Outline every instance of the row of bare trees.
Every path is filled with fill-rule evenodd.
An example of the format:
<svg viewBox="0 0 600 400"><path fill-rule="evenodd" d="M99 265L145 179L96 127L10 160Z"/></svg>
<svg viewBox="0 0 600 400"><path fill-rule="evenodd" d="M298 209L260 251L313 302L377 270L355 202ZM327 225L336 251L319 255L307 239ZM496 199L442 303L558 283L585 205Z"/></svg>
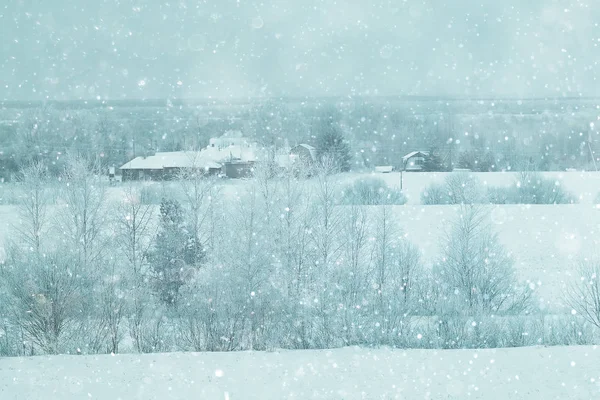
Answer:
<svg viewBox="0 0 600 400"><path fill-rule="evenodd" d="M139 187L131 184L109 193L94 164L74 156L61 177L57 205L48 204L48 177L42 165L34 164L23 171L20 188L23 192L18 221L1 269L4 334L0 349L4 354L27 354L77 352L91 353L128 351L153 352L180 349L207 351L283 348L323 348L350 345L375 345L444 347L459 346L471 318L479 321L494 316L524 316L532 311L531 291L518 283L511 258L491 228L485 208L474 205L463 205L457 217L440 236L443 256L430 268L424 268L419 250L410 240L410 235L391 205L362 206L355 202L340 206L341 189L334 163L324 162L311 179L300 179L294 174L274 177L267 168L257 168L254 179L239 185L224 185L207 178L192 164L165 192L161 206L143 204L139 197ZM589 322L598 325L597 286L581 286L569 292L572 307ZM508 339L494 343L517 343ZM595 274L585 281L595 283ZM481 339L482 346L493 341Z"/></svg>

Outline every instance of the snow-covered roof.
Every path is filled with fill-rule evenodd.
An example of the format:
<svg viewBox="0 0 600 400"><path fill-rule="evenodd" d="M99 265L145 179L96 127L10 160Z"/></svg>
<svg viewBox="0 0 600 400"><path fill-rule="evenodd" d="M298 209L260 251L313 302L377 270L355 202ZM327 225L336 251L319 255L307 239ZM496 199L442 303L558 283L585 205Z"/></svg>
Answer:
<svg viewBox="0 0 600 400"><path fill-rule="evenodd" d="M194 167L201 168L219 168L222 166L217 162L201 152L189 151L185 152L158 152L154 155L146 157L137 157L119 168L122 169L159 170L165 168L190 168Z"/></svg>
<svg viewBox="0 0 600 400"><path fill-rule="evenodd" d="M134 169L150 170L157 169L163 169L160 159L153 156L146 157L139 156L131 160L119 168L123 170Z"/></svg>
<svg viewBox="0 0 600 400"><path fill-rule="evenodd" d="M208 147L200 151L159 152L154 155L146 157L137 157L120 167L121 170L128 170L132 169L141 170L160 170L164 168L220 168L222 163L230 160L253 161L260 161L263 157L261 150L254 147L245 147L237 145L232 145L224 148Z"/></svg>
<svg viewBox="0 0 600 400"><path fill-rule="evenodd" d="M414 151L402 157L403 161L406 161L411 158L418 155L428 156L430 152L426 151Z"/></svg>
<svg viewBox="0 0 600 400"><path fill-rule="evenodd" d="M299 144L299 146L303 147L311 151L314 150L316 150L315 147L312 146L308 144Z"/></svg>
<svg viewBox="0 0 600 400"><path fill-rule="evenodd" d="M316 160L317 158L316 152L316 148L308 144L300 144L295 147L302 147L308 150L312 160ZM293 151L293 147L291 150Z"/></svg>

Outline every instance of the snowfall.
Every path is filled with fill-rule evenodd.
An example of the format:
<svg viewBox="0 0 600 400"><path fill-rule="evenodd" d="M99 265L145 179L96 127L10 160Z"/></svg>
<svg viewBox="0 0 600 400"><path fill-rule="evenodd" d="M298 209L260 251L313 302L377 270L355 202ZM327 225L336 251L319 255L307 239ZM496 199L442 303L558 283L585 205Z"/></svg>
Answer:
<svg viewBox="0 0 600 400"><path fill-rule="evenodd" d="M175 399L483 399L600 399L600 350L595 346L575 346L472 350L422 350L347 348L329 350L215 353L188 353L51 356L0 359L0 399ZM512 254L519 277L536 290L542 308L555 309L558 305L564 283L573 278L575 262L581 257L594 254L599 249L600 211L592 201L599 189L600 174L580 173L557 173L555 177L570 191L581 197L578 205L513 205L491 206L490 216L501 241ZM440 253L439 233L458 210L452 206L419 206L419 194L429 182L443 180L443 174L405 174L403 185L409 197L408 205L393 208L408 237L420 247L425 263L432 263ZM4 205L0 210L0 242L14 221L15 209ZM487 174L479 177L492 185L510 185L514 174ZM399 185L399 174L381 175L391 187Z"/></svg>

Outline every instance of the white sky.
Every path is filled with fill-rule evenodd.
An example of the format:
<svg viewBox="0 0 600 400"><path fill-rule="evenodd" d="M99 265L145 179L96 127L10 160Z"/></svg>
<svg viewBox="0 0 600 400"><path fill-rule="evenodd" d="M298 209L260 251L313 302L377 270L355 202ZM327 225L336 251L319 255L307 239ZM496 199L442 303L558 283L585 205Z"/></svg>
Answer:
<svg viewBox="0 0 600 400"><path fill-rule="evenodd" d="M600 57L600 7L594 6L594 0L421 0L266 0L262 1L232 0L193 1L189 0L83 0L75 2L60 0L14 0L0 6L0 99L15 99L144 98L183 97L187 98L263 96L377 95L515 96L519 97L596 95L600 87L597 70Z"/></svg>

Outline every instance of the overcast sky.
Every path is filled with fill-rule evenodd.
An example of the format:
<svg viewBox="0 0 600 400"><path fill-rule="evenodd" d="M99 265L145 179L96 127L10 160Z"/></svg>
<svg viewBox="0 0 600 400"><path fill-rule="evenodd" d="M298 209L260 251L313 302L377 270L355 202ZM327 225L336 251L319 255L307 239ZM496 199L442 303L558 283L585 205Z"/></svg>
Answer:
<svg viewBox="0 0 600 400"><path fill-rule="evenodd" d="M595 95L599 94L598 63L600 56L600 7L595 0L420 0L267 0L259 1L237 0L103 0L11 0L0 6L0 99L19 100L102 98L204 98L210 96L221 98L253 96L395 95L510 96L521 97Z"/></svg>

